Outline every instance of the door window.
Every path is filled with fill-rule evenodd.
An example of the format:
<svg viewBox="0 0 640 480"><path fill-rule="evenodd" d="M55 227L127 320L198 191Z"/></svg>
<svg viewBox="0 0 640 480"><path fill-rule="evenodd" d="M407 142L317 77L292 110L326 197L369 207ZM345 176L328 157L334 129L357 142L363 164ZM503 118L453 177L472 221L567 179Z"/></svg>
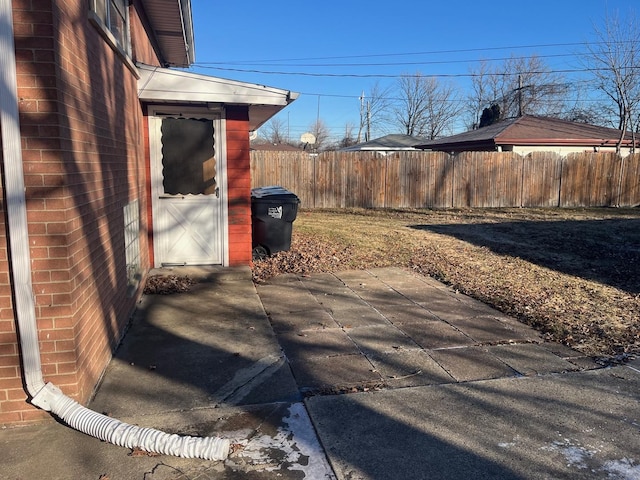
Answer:
<svg viewBox="0 0 640 480"><path fill-rule="evenodd" d="M217 193L216 184L216 166L213 121L206 119L178 118L163 118L161 128L163 180L164 193L170 195L184 195L191 194L196 195Z"/></svg>

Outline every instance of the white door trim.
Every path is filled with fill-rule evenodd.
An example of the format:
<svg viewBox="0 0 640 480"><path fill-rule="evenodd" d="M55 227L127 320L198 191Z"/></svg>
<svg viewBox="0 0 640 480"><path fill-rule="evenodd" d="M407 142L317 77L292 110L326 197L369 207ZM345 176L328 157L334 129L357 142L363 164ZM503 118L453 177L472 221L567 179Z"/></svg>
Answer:
<svg viewBox="0 0 640 480"><path fill-rule="evenodd" d="M159 199L163 192L163 179L161 166L161 124L162 118L171 117L181 117L204 118L213 120L215 129L220 133L216 135L216 169L220 199L220 224L221 230L220 234L222 265L229 266L228 201L227 168L226 123L223 108L214 110L194 107L185 107L165 105L150 105L148 109L149 128L150 176L154 259L154 268L162 267L163 259L161 258L162 246L160 242L160 235L156 235L156 231L159 231L157 224L160 213Z"/></svg>

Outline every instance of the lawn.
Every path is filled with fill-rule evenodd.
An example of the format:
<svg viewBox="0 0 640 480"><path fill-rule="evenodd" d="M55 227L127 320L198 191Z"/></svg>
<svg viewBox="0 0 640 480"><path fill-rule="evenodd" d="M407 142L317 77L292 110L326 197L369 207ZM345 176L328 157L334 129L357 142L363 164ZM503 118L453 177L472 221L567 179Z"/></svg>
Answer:
<svg viewBox="0 0 640 480"><path fill-rule="evenodd" d="M387 266L399 266L423 275L432 276L460 292L480 300L538 329L548 339L564 343L586 354L623 360L640 352L640 209L467 209L445 210L376 210L351 209L300 211L294 223L291 250L254 263L254 281L260 282L280 273L297 273L326 272Z"/></svg>

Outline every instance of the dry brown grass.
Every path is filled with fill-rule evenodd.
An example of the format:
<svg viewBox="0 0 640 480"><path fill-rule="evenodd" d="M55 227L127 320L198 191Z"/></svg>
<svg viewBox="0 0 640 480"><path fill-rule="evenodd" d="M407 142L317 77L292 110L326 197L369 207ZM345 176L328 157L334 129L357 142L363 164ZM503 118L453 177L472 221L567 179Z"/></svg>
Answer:
<svg viewBox="0 0 640 480"><path fill-rule="evenodd" d="M637 209L593 209L391 210L358 210L301 211L295 221L292 248L254 265L254 279L259 282L282 272L304 273L389 266L400 266L433 277L538 329L551 340L559 341L590 355L623 357L628 354L640 353L640 213Z"/></svg>

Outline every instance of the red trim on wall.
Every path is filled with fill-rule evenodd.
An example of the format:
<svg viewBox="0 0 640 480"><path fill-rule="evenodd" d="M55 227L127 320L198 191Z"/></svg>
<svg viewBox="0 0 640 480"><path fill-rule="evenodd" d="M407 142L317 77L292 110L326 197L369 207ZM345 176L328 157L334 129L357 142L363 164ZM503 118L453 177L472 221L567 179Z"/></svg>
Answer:
<svg viewBox="0 0 640 480"><path fill-rule="evenodd" d="M227 171L228 215L229 249L229 265L250 265L252 255L251 220L251 184L249 130L249 117L248 106L229 106L226 111Z"/></svg>
<svg viewBox="0 0 640 480"><path fill-rule="evenodd" d="M143 118L144 142L145 173L146 177L145 182L145 192L147 199L147 225L153 226L152 201L151 168L150 142L149 133L149 117L145 115ZM153 239L153 228L147 228L147 236L149 255L149 261L151 266L155 266L155 255Z"/></svg>

